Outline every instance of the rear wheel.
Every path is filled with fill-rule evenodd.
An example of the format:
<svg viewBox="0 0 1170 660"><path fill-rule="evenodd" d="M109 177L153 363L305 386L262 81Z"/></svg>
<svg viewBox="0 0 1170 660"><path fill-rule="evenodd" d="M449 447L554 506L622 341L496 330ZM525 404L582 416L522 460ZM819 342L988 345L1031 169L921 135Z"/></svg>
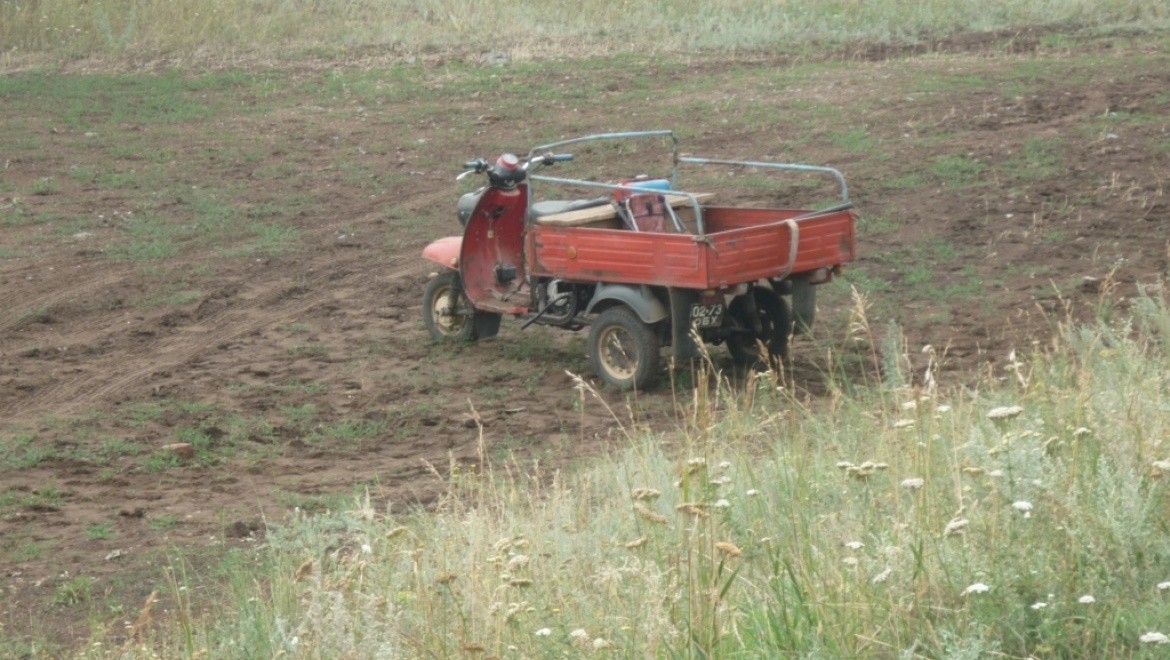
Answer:
<svg viewBox="0 0 1170 660"><path fill-rule="evenodd" d="M784 299L769 289L757 286L753 288L751 293L741 296L732 302L729 313L736 332L727 342L728 349L737 364L754 367L768 367L767 361L760 349L759 342L763 343L771 360L786 359L788 354L789 339L792 333L792 318L787 304ZM744 298L751 296L760 325L760 333L755 333L752 305Z"/></svg>
<svg viewBox="0 0 1170 660"><path fill-rule="evenodd" d="M429 282L425 290L423 303L424 321L427 329L436 341L474 341L476 337L475 325L472 320L473 308L463 293L462 281L458 272L448 270L441 273Z"/></svg>
<svg viewBox="0 0 1170 660"><path fill-rule="evenodd" d="M591 359L594 368L603 381L620 389L644 389L653 383L659 369L659 341L652 328L646 324L629 307L617 306L603 311L592 324L589 340Z"/></svg>

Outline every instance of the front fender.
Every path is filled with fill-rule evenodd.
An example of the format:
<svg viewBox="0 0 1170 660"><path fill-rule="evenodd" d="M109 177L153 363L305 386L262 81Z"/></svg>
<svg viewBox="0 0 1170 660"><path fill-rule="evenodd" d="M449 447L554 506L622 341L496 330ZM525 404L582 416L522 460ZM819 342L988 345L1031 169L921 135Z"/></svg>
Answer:
<svg viewBox="0 0 1170 660"><path fill-rule="evenodd" d="M439 239L428 245L423 252L423 257L440 265L450 269L458 270L463 238L462 236L452 236Z"/></svg>
<svg viewBox="0 0 1170 660"><path fill-rule="evenodd" d="M599 313L613 304L618 303L624 304L632 308L642 321L647 324L653 324L663 320L669 316L669 312L665 305L654 295L651 287L644 285L637 286L622 284L599 284L585 311L586 315L595 311Z"/></svg>

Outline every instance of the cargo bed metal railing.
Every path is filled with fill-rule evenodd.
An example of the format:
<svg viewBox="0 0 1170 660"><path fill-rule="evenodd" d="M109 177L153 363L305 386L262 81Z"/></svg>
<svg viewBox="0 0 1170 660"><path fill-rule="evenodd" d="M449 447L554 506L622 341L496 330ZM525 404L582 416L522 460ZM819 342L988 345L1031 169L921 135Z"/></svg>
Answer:
<svg viewBox="0 0 1170 660"><path fill-rule="evenodd" d="M679 164L698 165L720 165L773 170L831 174L841 187L841 204L825 209L810 212L792 219L797 221L850 209L852 205L849 199L848 186L842 173L835 168L819 166L687 157L680 156L678 138L672 130L651 131L598 134L555 142L533 148L529 153L529 160L539 154L550 153L561 148L578 144L608 140L632 139L661 137L671 139L673 164L671 176L671 190L665 192L659 189L629 185L607 184L589 181L551 177L544 175L529 175L529 179L564 185L662 195L667 194L685 197L689 200L695 212L696 228L696 237L701 240L706 236L702 216L702 211L695 194L678 190ZM680 221L672 211L671 216L674 226L682 233L686 233Z"/></svg>
<svg viewBox="0 0 1170 660"><path fill-rule="evenodd" d="M843 175L840 171L830 167L804 165L798 164L785 164L749 161L742 161L699 158L695 157L677 157L676 162L685 164L706 165L725 165L786 171L793 171L832 174L841 186L842 205L850 204L847 184Z"/></svg>

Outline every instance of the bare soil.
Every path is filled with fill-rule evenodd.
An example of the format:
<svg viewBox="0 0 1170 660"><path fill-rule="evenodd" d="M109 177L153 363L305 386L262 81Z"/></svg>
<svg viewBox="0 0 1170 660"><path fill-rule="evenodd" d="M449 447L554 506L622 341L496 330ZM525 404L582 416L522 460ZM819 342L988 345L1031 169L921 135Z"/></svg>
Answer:
<svg viewBox="0 0 1170 660"><path fill-rule="evenodd" d="M688 132L685 148L702 155L791 158L844 170L861 215L861 259L848 281L867 291L875 330L896 319L914 356L928 343L939 349L947 385L969 384L986 371L1001 378L1009 352L1043 344L1060 320L1086 317L1105 293L1122 311L1140 283L1167 277L1170 161L1170 57L1163 51L1116 53L1098 45L1079 76L1046 71L1074 53L1007 53L960 44L961 55L866 52L855 66L764 89L736 89L737 82L790 62L704 61L638 71L626 62L579 71L551 66L543 83L564 90L605 79L604 92L584 98L567 95L523 121L498 109L543 76L539 70L486 72L483 93L457 89L442 66L419 65L427 97L300 92L306 78L330 85L330 71L285 72L286 89L245 86L199 91L215 112L194 122L138 123L109 115L96 100L89 126L65 123L53 110L0 97L0 114L38 147L22 148L11 132L0 140L0 203L42 220L23 222L11 211L0 237L0 428L8 462L0 470L0 635L14 650L37 642L69 646L99 628L118 643L149 593L166 588L165 568L186 565L193 588L208 590L225 549L263 544L264 528L296 508L330 510L367 488L375 499L399 512L435 501L452 465L473 471L485 459L559 468L625 443L613 420L593 398L580 396L566 370L590 377L581 336L506 323L498 341L435 347L421 325L420 296L433 267L419 257L425 242L455 232L453 176L466 158L525 148L543 137L674 126ZM157 260L114 259L112 249L132 231L134 213L159 218L190 216L194 201L226 198L245 219L273 206L298 233L292 247L234 255L223 242L186 242L176 254ZM847 108L865 98L853 124L878 140L872 148L853 149L832 130L739 121L735 104L749 96L772 101L779 115L797 101ZM824 388L825 346L847 345L849 288L839 281L821 297L820 343L797 339L793 380L813 396ZM636 399L602 393L623 421L668 431L676 424L674 394L666 387ZM973 185L948 184L936 163L947 156L978 164ZM1036 171L1007 181L1013 159L1046 144L1058 145L1059 157L1031 159ZM91 182L78 171L163 178L118 187ZM200 448L194 460L175 459L163 446L193 439ZM665 92L695 78L712 81L706 90L683 99ZM688 109L700 99L725 112L698 115ZM93 579L74 599L66 587L79 576ZM940 82L937 92L906 82L918 76ZM111 151L118 143L140 145L141 154ZM767 194L743 192L744 200L768 203ZM1035 65L1030 78L1020 77L1021 60ZM119 78L97 97L118 93Z"/></svg>

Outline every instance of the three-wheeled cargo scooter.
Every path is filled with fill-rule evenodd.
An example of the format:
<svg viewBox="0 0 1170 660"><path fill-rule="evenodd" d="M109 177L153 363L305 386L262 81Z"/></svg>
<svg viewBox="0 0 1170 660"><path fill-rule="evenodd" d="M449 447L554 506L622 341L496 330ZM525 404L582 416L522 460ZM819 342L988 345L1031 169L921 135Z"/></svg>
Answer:
<svg viewBox="0 0 1170 660"><path fill-rule="evenodd" d="M497 335L503 314L523 319L522 329L539 323L574 330L589 328L588 348L593 366L604 382L622 389L647 388L660 373L660 347L669 346L677 360L698 356L698 341L727 346L735 362L752 366L767 357L784 359L793 333L805 331L814 323L816 286L827 282L856 256L855 216L843 174L829 167L695 158L680 155L678 140L672 130L594 135L538 146L521 158L506 152L492 163L481 159L468 162L459 179L475 174L487 177L486 186L462 196L457 208L464 235L438 239L422 255L443 268L425 289L423 310L426 328L436 340L473 340ZM679 167L712 165L828 174L836 178L841 190L840 202L821 210L764 209L721 206L710 203L713 195L679 189ZM673 166L670 179L637 179L619 184L550 177L535 172L574 159L565 149L588 142L661 138L673 144ZM531 181L603 191L601 196L572 200L532 201Z"/></svg>

